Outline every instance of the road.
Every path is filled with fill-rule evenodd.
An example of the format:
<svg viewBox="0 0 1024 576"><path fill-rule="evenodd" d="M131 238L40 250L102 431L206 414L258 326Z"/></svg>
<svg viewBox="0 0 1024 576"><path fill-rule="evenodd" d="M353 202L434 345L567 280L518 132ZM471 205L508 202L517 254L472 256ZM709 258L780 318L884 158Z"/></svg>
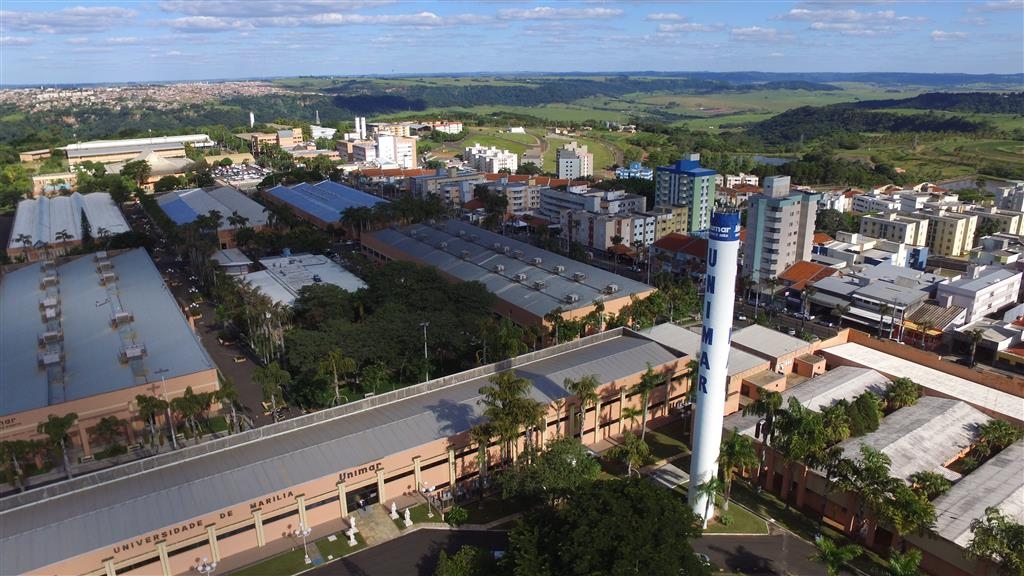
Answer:
<svg viewBox="0 0 1024 576"><path fill-rule="evenodd" d="M317 576L432 576L441 548L452 554L465 544L480 546L493 550L503 550L508 546L505 532L432 530L424 529L313 570L308 573ZM807 559L815 550L813 546L790 534L766 536L740 536L720 535L706 536L694 542L694 551L707 554L715 566L736 573L763 576L781 576L787 574L799 576L816 576L824 573L824 567Z"/></svg>

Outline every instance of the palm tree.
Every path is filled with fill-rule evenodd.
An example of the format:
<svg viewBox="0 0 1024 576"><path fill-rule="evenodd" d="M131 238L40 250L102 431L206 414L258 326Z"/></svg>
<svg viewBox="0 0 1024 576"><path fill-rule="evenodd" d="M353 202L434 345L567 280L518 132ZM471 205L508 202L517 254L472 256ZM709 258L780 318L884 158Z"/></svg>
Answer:
<svg viewBox="0 0 1024 576"><path fill-rule="evenodd" d="M481 483L486 484L486 480L488 461L488 447L493 436L493 428L488 422L482 422L469 428L469 436L472 442L478 446L478 458L479 475Z"/></svg>
<svg viewBox="0 0 1024 576"><path fill-rule="evenodd" d="M924 495L928 500L933 500L950 489L952 485L950 481L939 473L928 471L920 471L912 474L908 478L911 484L910 488Z"/></svg>
<svg viewBox="0 0 1024 576"><path fill-rule="evenodd" d="M16 487L21 491L26 490L25 479L25 471L20 462L30 455L38 450L38 441L30 440L11 440L0 442L0 461L7 473L7 476Z"/></svg>
<svg viewBox="0 0 1024 576"><path fill-rule="evenodd" d="M895 410L900 408L914 405L921 395L922 388L910 379L905 377L897 377L886 388L886 401L891 409Z"/></svg>
<svg viewBox="0 0 1024 576"><path fill-rule="evenodd" d="M334 388L334 394L333 405L339 405L341 400L339 374L343 375L349 373L354 372L357 368L355 360L344 355L342 350L337 346L328 351L327 355L319 364L319 371L321 375L331 375Z"/></svg>
<svg viewBox="0 0 1024 576"><path fill-rule="evenodd" d="M731 487L736 469L743 470L758 463L757 455L751 440L747 437L738 433L737 429L733 428L731 435L727 438L723 439L720 448L719 462L722 474L724 491L723 511L728 511L731 492Z"/></svg>
<svg viewBox="0 0 1024 576"><path fill-rule="evenodd" d="M877 337L880 338L882 337L882 333L884 322L884 316L890 312L891 308L888 304L884 303L880 303L878 307L878 311L880 316L878 326L877 333Z"/></svg>
<svg viewBox="0 0 1024 576"><path fill-rule="evenodd" d="M991 420L979 426L979 434L980 438L979 447L982 447L986 453L994 453L1000 451L1021 438L1024 433L1022 430L1003 420Z"/></svg>
<svg viewBox="0 0 1024 576"><path fill-rule="evenodd" d="M697 493L698 499L704 498L704 512L703 516L702 527L706 528L711 518L711 511L713 510L714 502L718 492L723 488L723 482L717 476L713 476L697 486Z"/></svg>
<svg viewBox="0 0 1024 576"><path fill-rule="evenodd" d="M973 367L975 364L975 357L978 344L984 339L984 331L980 329L974 329L966 332L969 341L970 351L968 365Z"/></svg>
<svg viewBox="0 0 1024 576"><path fill-rule="evenodd" d="M920 333L920 346L924 349L929 330L934 329L934 323L930 321L926 320L918 323L917 328Z"/></svg>
<svg viewBox="0 0 1024 576"><path fill-rule="evenodd" d="M762 447L760 451L760 460L758 466L758 480L757 484L759 491L762 486L761 477L767 452L767 448L773 444L775 431L775 419L782 406L782 396L778 392L760 389L758 399L743 408L743 415L755 415L761 418L755 431L755 438L761 438Z"/></svg>
<svg viewBox="0 0 1024 576"><path fill-rule="evenodd" d="M836 319L837 326L841 325L842 318L850 311L851 307L849 304L838 304L838 302L830 312Z"/></svg>
<svg viewBox="0 0 1024 576"><path fill-rule="evenodd" d="M291 375L283 369L282 369L275 360L265 367L257 367L253 374L253 381L260 385L264 401L271 402L274 422L278 422L277 407L277 401L281 396L283 392L282 387L287 386L291 381Z"/></svg>
<svg viewBox="0 0 1024 576"><path fill-rule="evenodd" d="M661 382L663 376L655 372L648 362L646 371L641 377L639 382L632 388L631 392L641 394L641 408L643 412L641 427L641 440L645 438L649 399L650 394Z"/></svg>
<svg viewBox="0 0 1024 576"><path fill-rule="evenodd" d="M241 432L241 424L238 419L237 412L237 408L240 406L238 392L233 380L218 373L219 387L217 394L217 399L228 406L231 414L231 429L236 433Z"/></svg>
<svg viewBox="0 0 1024 576"><path fill-rule="evenodd" d="M781 412L778 419L776 436L774 446L784 461L784 472L782 484L786 499L787 508L792 505L792 495L800 493L800 489L790 490L793 464L798 462L809 463L821 458L826 449L828 438L825 429L822 415L803 406L795 397L790 397L786 410ZM799 468L801 474L800 481L802 487L808 469L804 466Z"/></svg>
<svg viewBox="0 0 1024 576"><path fill-rule="evenodd" d="M890 476L891 460L887 455L862 443L859 458L853 462L851 473L848 478L841 479L837 484L841 488L857 495L857 505L850 531L861 536L867 533L868 511L878 515L882 512L896 483L903 483Z"/></svg>
<svg viewBox="0 0 1024 576"><path fill-rule="evenodd" d="M101 419L97 424L94 433L106 447L111 447L119 444L118 440L124 437L124 431L128 421L112 416L108 416Z"/></svg>
<svg viewBox="0 0 1024 576"><path fill-rule="evenodd" d="M815 542L818 551L808 558L825 564L827 576L838 576L841 568L848 562L859 556L863 551L858 545L839 545L834 541L824 536L819 536Z"/></svg>
<svg viewBox="0 0 1024 576"><path fill-rule="evenodd" d="M636 427L638 418L642 417L642 410L631 406L627 406L621 410L620 415L620 419L629 419L632 423L632 428Z"/></svg>
<svg viewBox="0 0 1024 576"><path fill-rule="evenodd" d="M887 572L887 576L923 576L919 566L922 559L922 554L920 550L912 549L902 553L895 550L891 551L889 559L889 566Z"/></svg>
<svg viewBox="0 0 1024 576"><path fill-rule="evenodd" d="M614 460L619 460L627 464L627 477L631 476L634 470L639 474L640 468L650 461L650 448L642 439L627 431L623 437L622 443L615 446L607 451L608 457Z"/></svg>
<svg viewBox="0 0 1024 576"><path fill-rule="evenodd" d="M66 443L68 439L68 432L77 420L78 416L76 413L68 413L61 417L51 414L45 422L40 422L37 426L37 432L47 436L52 447L58 449L63 461L64 469L68 479L72 478L69 459L67 453Z"/></svg>
<svg viewBox="0 0 1024 576"><path fill-rule="evenodd" d="M599 383L595 375L587 375L575 380L566 377L563 383L564 387L576 397L578 405L577 421L579 425L580 442L585 444L584 436L585 418L586 412L589 406L596 406L599 401L599 397L596 391ZM600 424L598 415L595 415L595 431L599 428ZM570 426L570 434L572 434L572 427ZM597 435L595 432L595 439Z"/></svg>
<svg viewBox="0 0 1024 576"><path fill-rule="evenodd" d="M136 395L136 401L140 417L148 423L150 431L150 444L151 448L156 448L156 415L161 413L168 407L168 403L164 400L158 397L145 395Z"/></svg>
<svg viewBox="0 0 1024 576"><path fill-rule="evenodd" d="M479 392L483 396L478 402L484 406L484 415L492 429L493 435L498 437L502 445L502 461L514 461L516 453L515 444L524 426L528 431L542 420L546 411L546 405L529 398L530 381L511 370L496 374L490 378L491 385L482 387ZM529 443L529 433L526 442Z"/></svg>

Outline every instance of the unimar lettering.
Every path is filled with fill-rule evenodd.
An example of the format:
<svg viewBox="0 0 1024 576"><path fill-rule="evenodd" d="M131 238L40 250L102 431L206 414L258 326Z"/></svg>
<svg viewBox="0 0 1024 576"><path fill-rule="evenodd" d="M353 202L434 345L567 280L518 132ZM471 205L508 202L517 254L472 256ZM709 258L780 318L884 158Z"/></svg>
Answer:
<svg viewBox="0 0 1024 576"><path fill-rule="evenodd" d="M160 532L145 536L141 536L133 540L121 544L113 548L113 553L116 554L140 547L153 545L172 536L180 535L197 528L203 528L203 520L197 520L192 522L169 528Z"/></svg>
<svg viewBox="0 0 1024 576"><path fill-rule="evenodd" d="M339 480L343 481L354 478L377 471L384 468L382 462L377 462L377 463L343 472L339 474Z"/></svg>

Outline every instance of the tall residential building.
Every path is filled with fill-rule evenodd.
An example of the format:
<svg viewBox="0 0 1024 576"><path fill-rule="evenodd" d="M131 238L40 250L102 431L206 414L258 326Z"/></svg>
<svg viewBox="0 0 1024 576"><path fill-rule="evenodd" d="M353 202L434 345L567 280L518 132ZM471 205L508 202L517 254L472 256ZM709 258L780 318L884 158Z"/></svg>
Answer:
<svg viewBox="0 0 1024 576"><path fill-rule="evenodd" d="M489 173L496 173L502 170L507 170L511 173L515 173L518 168L518 155L509 151L504 149L500 150L493 146L487 148L475 142L474 146L465 148L463 156L464 160L470 164L473 168L479 171Z"/></svg>
<svg viewBox="0 0 1024 576"><path fill-rule="evenodd" d="M714 170L701 167L699 154L692 154L670 166L661 166L656 169L655 186L655 204L659 206L666 205L676 205L687 206L689 213L689 220L686 232L706 230L710 225L710 218L715 202L715 178L717 174Z"/></svg>
<svg viewBox="0 0 1024 576"><path fill-rule="evenodd" d="M1005 210L994 207L988 207L974 206L967 210L966 214L973 214L978 216L979 220L978 225L983 226L991 222L998 226L998 232L1016 235L1024 235L1024 212L1009 210Z"/></svg>
<svg viewBox="0 0 1024 576"><path fill-rule="evenodd" d="M743 276L750 276L755 283L778 276L797 261L810 259L813 245L813 238L819 195L811 192L790 191L790 178L786 176L773 176L765 179L763 193L752 195L748 201L746 241L743 245Z"/></svg>
<svg viewBox="0 0 1024 576"><path fill-rule="evenodd" d="M417 167L416 140L413 138L396 136L386 133L379 133L376 137L377 141L377 159L382 165L389 164L395 164L402 168L409 169Z"/></svg>
<svg viewBox="0 0 1024 576"><path fill-rule="evenodd" d="M867 236L915 246L926 246L929 224L928 218L892 213L880 215L866 215L861 218L859 233Z"/></svg>
<svg viewBox="0 0 1024 576"><path fill-rule="evenodd" d="M593 154L589 153L586 145L580 146L576 141L572 141L556 150L556 158L557 176L561 179L574 179L593 175Z"/></svg>
<svg viewBox="0 0 1024 576"><path fill-rule="evenodd" d="M920 215L928 220L927 245L933 255L958 257L967 255L973 247L975 232L978 221L978 215L951 212L944 210L921 212Z"/></svg>

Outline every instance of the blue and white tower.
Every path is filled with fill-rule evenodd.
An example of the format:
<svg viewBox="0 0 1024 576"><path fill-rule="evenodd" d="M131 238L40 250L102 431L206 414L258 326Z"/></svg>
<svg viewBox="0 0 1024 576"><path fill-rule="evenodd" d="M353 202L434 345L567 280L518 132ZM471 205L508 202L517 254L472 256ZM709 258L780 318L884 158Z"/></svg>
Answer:
<svg viewBox="0 0 1024 576"><path fill-rule="evenodd" d="M740 224L739 214L736 210L720 209L711 215L705 283L702 338L696 394L695 392L696 413L688 499L694 513L703 518L704 528L714 513L714 501L708 503L708 498L700 493L699 487L717 475L719 454L723 428L731 334L738 260Z"/></svg>

